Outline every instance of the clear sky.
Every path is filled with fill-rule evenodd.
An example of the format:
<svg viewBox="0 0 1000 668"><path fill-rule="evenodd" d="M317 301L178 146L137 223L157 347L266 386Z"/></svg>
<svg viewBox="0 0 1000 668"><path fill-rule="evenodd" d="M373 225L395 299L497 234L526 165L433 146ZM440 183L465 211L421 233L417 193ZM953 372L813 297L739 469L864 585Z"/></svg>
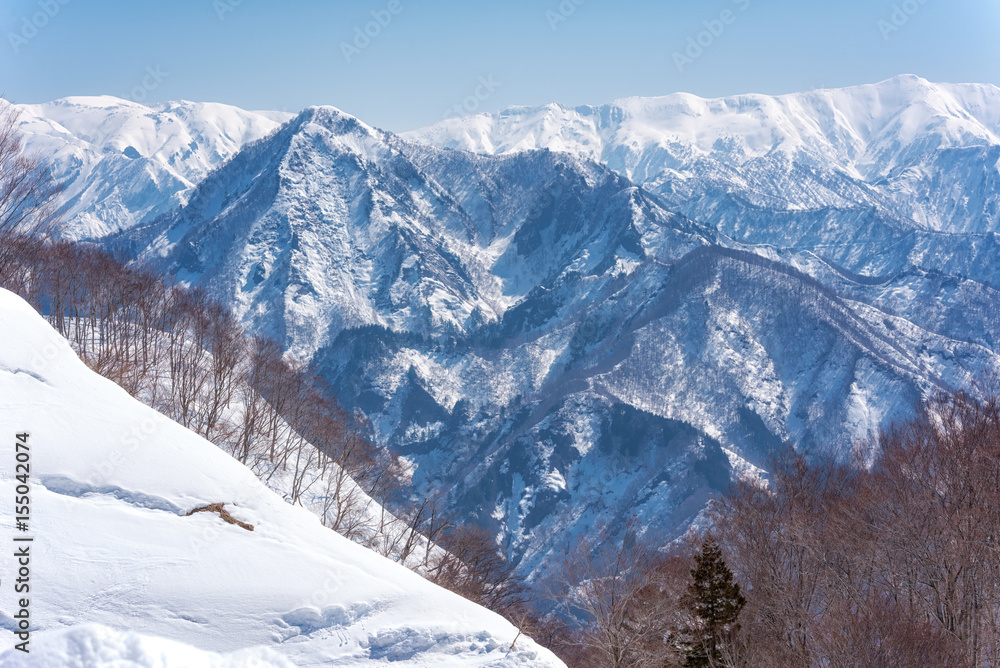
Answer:
<svg viewBox="0 0 1000 668"><path fill-rule="evenodd" d="M3 0L0 10L0 94L15 102L40 102L71 95L106 94L149 101L181 99L224 102L245 108L295 111L312 104L331 104L385 129L402 131L433 123L450 113L493 110L517 104L599 104L624 96L649 96L684 91L708 97L753 92L774 94L879 81L900 73L913 73L934 81L1000 83L1000 2L993 0L381 0L370 1L306 0Z"/></svg>

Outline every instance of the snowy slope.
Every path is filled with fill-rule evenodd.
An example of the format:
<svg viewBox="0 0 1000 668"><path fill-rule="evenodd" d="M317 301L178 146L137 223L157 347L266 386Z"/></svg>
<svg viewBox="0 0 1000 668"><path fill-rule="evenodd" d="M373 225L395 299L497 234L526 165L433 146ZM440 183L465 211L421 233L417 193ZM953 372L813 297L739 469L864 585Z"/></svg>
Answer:
<svg viewBox="0 0 1000 668"><path fill-rule="evenodd" d="M43 104L19 105L27 150L37 153L50 162L55 178L67 188L58 198L67 223L66 237L75 238L96 238L154 218L185 201L187 191L246 144L272 132L292 115L273 112L256 113L221 104L204 104L183 101L145 105L109 96L70 97Z"/></svg>
<svg viewBox="0 0 1000 668"><path fill-rule="evenodd" d="M259 647L222 654L200 650L178 642L124 631L118 631L95 624L86 624L57 630L42 632L32 642L30 654L26 654L12 649L0 655L0 664L8 668L277 668L296 668L287 658L268 648Z"/></svg>
<svg viewBox="0 0 1000 668"><path fill-rule="evenodd" d="M549 653L522 637L509 652L517 631L503 619L429 583L413 573L325 529L309 511L286 504L249 471L213 445L130 398L122 389L93 373L75 357L67 345L24 301L0 290L0 420L11 444L0 485L7 498L14 497L13 433L30 431L32 489L30 530L31 544L33 647L41 648L51 637L50 657L75 656L76 665L116 666L115 657L198 652L93 628L63 633L58 630L87 623L180 641L206 651L226 653L265 645L296 665L362 665L389 660L404 666L443 666L562 665ZM267 659L267 652L253 652L244 661L200 658L165 665L284 665ZM253 524L253 532L228 523L208 511L185 517L185 512L210 503L223 503L236 519ZM13 628L13 592L6 586L0 594L0 626ZM14 523L9 504L2 512L2 538L9 546ZM19 665L17 653L0 656L3 665ZM105 663L88 662L87 652L107 658ZM0 640L7 649L15 642L7 631Z"/></svg>

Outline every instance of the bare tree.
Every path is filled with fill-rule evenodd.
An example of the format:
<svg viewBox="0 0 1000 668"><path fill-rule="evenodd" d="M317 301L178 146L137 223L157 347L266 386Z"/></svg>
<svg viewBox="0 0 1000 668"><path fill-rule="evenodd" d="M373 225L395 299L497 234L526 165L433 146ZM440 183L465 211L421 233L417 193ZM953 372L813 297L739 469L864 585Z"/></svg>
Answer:
<svg viewBox="0 0 1000 668"><path fill-rule="evenodd" d="M213 439L223 413L234 400L235 384L237 377L236 371L245 348L245 337L239 324L229 310L213 300L207 307L208 329L208 344L212 356L210 366L211 372L210 387L206 401L203 432L207 438Z"/></svg>
<svg viewBox="0 0 1000 668"><path fill-rule="evenodd" d="M48 169L40 158L26 153L19 123L20 111L6 100L0 100L0 275L5 274L8 266L16 256L18 245L11 242L16 237L42 237L52 232L57 224L53 203L54 198L60 189L51 178Z"/></svg>
<svg viewBox="0 0 1000 668"><path fill-rule="evenodd" d="M171 397L172 417L182 425L200 432L203 427L203 394L210 380L208 360L208 336L211 325L208 315L208 298L202 290L196 288L192 290L174 290L172 294L170 329L168 336L168 349L172 396Z"/></svg>
<svg viewBox="0 0 1000 668"><path fill-rule="evenodd" d="M470 525L458 525L446 533L441 540L441 545L444 549L432 564L429 575L430 580L514 621L518 621L526 605L525 588L515 573L513 565L502 555L493 536L484 529Z"/></svg>
<svg viewBox="0 0 1000 668"><path fill-rule="evenodd" d="M717 521L729 564L747 586L747 606L742 616L744 653L757 666L939 665L960 668L998 664L1000 643L1000 405L995 385L987 384L973 391L939 396L926 402L918 415L882 433L875 444L876 460L870 468L808 459L793 454L774 462L768 486L743 481L720 503Z"/></svg>
<svg viewBox="0 0 1000 668"><path fill-rule="evenodd" d="M674 619L670 609L675 604L657 579L660 556L652 545L639 537L637 520L630 519L618 534L607 529L600 530L592 536L580 538L572 549L557 562L551 583L554 588L550 595L564 613L578 620L583 626L577 634L577 642L583 650L581 660L587 665L615 668L641 668L664 665L674 653L666 641Z"/></svg>

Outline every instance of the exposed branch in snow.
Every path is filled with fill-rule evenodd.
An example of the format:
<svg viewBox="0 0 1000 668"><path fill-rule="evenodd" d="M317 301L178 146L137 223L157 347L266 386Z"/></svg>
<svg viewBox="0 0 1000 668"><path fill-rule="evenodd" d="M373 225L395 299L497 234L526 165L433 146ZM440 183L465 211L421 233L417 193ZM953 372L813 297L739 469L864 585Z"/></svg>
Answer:
<svg viewBox="0 0 1000 668"><path fill-rule="evenodd" d="M224 508L224 503L213 503L193 509L184 515L189 516L199 512L209 512L218 514L221 519L227 523L236 525L248 531L254 531L254 526L236 519Z"/></svg>

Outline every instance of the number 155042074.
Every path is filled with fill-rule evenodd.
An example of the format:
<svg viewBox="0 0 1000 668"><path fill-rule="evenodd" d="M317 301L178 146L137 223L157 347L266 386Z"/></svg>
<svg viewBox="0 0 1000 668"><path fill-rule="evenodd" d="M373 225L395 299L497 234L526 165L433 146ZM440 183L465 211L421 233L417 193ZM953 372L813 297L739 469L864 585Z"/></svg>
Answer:
<svg viewBox="0 0 1000 668"><path fill-rule="evenodd" d="M15 501L15 518L17 531L27 531L30 518L30 486L29 482L30 472L30 448L28 442L29 434L25 433L16 434L15 449L15 476L17 483Z"/></svg>

